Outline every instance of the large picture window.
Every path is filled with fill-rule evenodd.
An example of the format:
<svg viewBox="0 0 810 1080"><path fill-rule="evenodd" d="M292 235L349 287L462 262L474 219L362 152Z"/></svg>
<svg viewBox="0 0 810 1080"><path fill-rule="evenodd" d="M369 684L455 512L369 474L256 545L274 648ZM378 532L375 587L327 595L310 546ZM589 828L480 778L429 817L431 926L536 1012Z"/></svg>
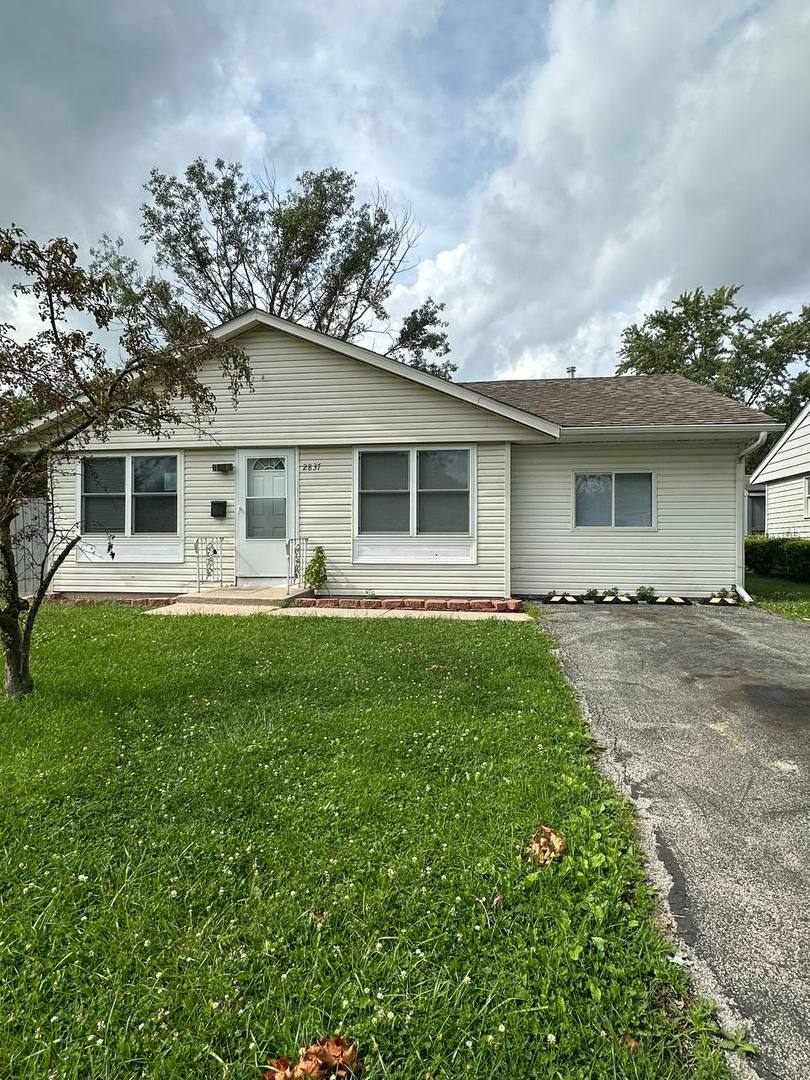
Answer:
<svg viewBox="0 0 810 1080"><path fill-rule="evenodd" d="M470 498L470 450L452 448L379 451L363 451L359 453L358 511L358 531L360 535L388 535L411 536L434 535L469 535L471 531Z"/></svg>
<svg viewBox="0 0 810 1080"><path fill-rule="evenodd" d="M124 536L178 534L178 459L176 455L122 455L109 457L95 456L82 458L81 469L81 520L83 534L109 534Z"/></svg>
<svg viewBox="0 0 810 1080"><path fill-rule="evenodd" d="M576 528L590 527L649 528L653 527L653 474L649 472L607 472L603 473L576 473L574 480L574 515Z"/></svg>

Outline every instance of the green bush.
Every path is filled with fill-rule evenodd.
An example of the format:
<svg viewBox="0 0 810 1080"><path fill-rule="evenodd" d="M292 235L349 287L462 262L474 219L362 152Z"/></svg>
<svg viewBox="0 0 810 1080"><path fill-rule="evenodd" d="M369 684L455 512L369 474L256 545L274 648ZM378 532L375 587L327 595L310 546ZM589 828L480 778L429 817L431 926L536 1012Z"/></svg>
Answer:
<svg viewBox="0 0 810 1080"><path fill-rule="evenodd" d="M304 573L304 581L307 587L317 592L323 589L327 580L327 568L325 552L323 546L317 544L313 550L312 556L306 566Z"/></svg>
<svg viewBox="0 0 810 1080"><path fill-rule="evenodd" d="M784 544L784 576L791 580L803 582L810 582L810 539L788 538Z"/></svg>
<svg viewBox="0 0 810 1080"><path fill-rule="evenodd" d="M810 539L763 535L746 537L746 565L748 570L764 576L778 576L797 581L810 581Z"/></svg>

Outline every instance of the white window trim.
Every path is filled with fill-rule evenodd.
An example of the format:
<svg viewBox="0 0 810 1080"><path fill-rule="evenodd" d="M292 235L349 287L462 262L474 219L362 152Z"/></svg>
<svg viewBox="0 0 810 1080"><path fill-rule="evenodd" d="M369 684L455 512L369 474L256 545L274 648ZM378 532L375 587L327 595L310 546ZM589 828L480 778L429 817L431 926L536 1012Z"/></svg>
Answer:
<svg viewBox="0 0 810 1080"><path fill-rule="evenodd" d="M428 443L406 445L372 445L353 448L352 512L353 550L353 564L462 564L467 565L477 563L477 449L475 444L445 444ZM417 533L417 453L424 450L465 450L469 456L469 525L467 533ZM359 528L360 504L360 455L366 452L409 452L409 466L410 525L408 533L361 533Z"/></svg>
<svg viewBox="0 0 810 1080"><path fill-rule="evenodd" d="M145 562L184 563L184 451L167 448L131 451L117 451L113 447L79 453L76 464L76 517L82 539L76 549L76 561L81 562L105 563L117 565ZM175 456L177 460L177 531L173 533L132 533L132 458L145 456ZM111 560L106 552L107 533L93 533L80 531L83 521L83 476L82 459L93 458L125 458L125 527L123 532L114 536L115 559Z"/></svg>
<svg viewBox="0 0 810 1080"><path fill-rule="evenodd" d="M657 471L651 468L639 467L624 467L614 468L607 466L596 466L594 467L577 467L571 471L571 532L591 534L613 534L652 533L658 531L657 508ZM576 524L576 476L581 475L609 475L613 477L619 474L649 474L651 478L651 526L618 526L614 524L599 526L581 526ZM615 523L615 481L612 481L612 499L611 514Z"/></svg>
<svg viewBox="0 0 810 1080"><path fill-rule="evenodd" d="M805 518L810 519L810 475L804 476L804 514ZM767 494L768 486L766 483L766 514L767 512ZM766 518L766 527L767 525L767 516Z"/></svg>

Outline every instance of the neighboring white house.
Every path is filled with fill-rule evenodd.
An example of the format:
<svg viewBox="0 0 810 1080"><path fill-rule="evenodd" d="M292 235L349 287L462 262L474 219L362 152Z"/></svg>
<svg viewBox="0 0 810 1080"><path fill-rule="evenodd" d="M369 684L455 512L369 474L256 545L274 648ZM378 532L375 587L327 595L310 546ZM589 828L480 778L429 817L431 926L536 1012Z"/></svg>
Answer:
<svg viewBox="0 0 810 1080"><path fill-rule="evenodd" d="M767 455L751 477L752 484L765 485L765 531L772 535L791 535L810 538L810 401Z"/></svg>
<svg viewBox="0 0 810 1080"><path fill-rule="evenodd" d="M197 548L215 551L225 585L286 584L290 541L302 537L325 548L330 589L334 594L496 597L539 594L547 590L650 586L694 596L743 583L744 459L762 432L782 430L772 419L678 376L449 383L375 353L257 311L236 318L213 331L219 337L237 339L250 358L254 383L234 409L220 373L200 373L217 394L218 411L205 440L182 429L157 441L125 429L89 446L54 477L54 512L60 527L78 523L83 540L56 575L56 591L170 593L197 587Z"/></svg>

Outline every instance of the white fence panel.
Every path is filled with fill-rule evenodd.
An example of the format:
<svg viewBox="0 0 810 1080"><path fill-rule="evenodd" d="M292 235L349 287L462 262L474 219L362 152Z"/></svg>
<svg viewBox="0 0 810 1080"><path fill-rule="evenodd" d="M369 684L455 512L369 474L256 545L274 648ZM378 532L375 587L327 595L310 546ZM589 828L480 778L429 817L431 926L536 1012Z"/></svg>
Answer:
<svg viewBox="0 0 810 1080"><path fill-rule="evenodd" d="M47 499L32 499L26 503L12 523L12 535L14 543L15 563L20 585L21 595L27 596L32 594L39 580L42 563L46 557L51 526L49 519Z"/></svg>

